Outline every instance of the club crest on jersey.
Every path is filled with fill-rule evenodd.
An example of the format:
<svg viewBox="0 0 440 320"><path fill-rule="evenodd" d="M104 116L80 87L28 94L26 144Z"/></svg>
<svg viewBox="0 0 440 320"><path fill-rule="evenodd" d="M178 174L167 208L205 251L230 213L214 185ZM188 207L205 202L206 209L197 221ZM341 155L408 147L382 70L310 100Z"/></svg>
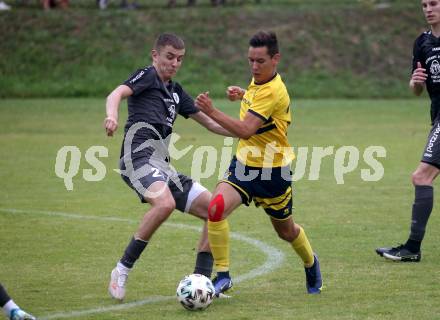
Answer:
<svg viewBox="0 0 440 320"><path fill-rule="evenodd" d="M440 64L437 60L433 60L431 65L430 67L430 71L432 75L436 75L440 74Z"/></svg>
<svg viewBox="0 0 440 320"><path fill-rule="evenodd" d="M177 93L173 92L173 97L176 104L178 104L180 100L180 99Z"/></svg>

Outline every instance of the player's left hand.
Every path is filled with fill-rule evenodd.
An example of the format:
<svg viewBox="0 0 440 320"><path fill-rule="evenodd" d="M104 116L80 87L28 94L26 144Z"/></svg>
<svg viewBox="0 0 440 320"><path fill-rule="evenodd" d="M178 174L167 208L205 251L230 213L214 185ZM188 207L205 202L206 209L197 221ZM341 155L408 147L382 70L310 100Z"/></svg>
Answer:
<svg viewBox="0 0 440 320"><path fill-rule="evenodd" d="M195 105L203 112L208 115L210 115L215 109L212 103L212 101L210 97L209 96L209 92L205 92L198 95L195 101Z"/></svg>

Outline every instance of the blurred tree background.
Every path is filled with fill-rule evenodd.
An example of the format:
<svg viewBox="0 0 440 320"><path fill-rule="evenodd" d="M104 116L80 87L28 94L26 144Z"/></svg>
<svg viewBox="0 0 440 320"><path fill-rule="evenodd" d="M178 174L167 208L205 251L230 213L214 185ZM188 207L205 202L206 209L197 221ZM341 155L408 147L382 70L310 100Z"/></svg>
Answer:
<svg viewBox="0 0 440 320"><path fill-rule="evenodd" d="M407 88L411 67L413 40L427 28L419 1L409 0L390 1L370 0L283 0L228 0L225 5L213 7L210 0L198 0L194 6L186 7L187 0L177 0L174 8L167 8L167 0L139 0L137 10L121 10L119 0L109 1L107 9L101 11L95 1L72 0L68 8L43 11L39 2L31 0L9 0L13 10L0 12L0 97L67 97L104 96L137 68L150 64L150 50L155 37L162 32L173 32L185 38L187 52L183 66L176 78L193 95L208 89L214 97L222 97L226 86L231 84L246 85L250 78L247 62L248 38L260 29L274 30L279 37L282 59L279 69L288 86L290 93L296 97L309 98L340 97L345 98L411 97Z"/></svg>

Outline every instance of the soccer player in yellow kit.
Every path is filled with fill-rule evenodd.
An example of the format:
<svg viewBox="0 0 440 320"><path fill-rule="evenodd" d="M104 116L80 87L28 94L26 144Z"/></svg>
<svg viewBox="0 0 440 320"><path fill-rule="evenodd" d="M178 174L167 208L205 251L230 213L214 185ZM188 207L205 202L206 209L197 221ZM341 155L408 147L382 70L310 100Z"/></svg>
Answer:
<svg viewBox="0 0 440 320"><path fill-rule="evenodd" d="M280 60L277 37L273 32L260 31L251 38L249 44L248 59L253 78L247 90L234 86L228 87L227 94L230 101L241 100L240 119L233 118L214 107L208 93L201 93L196 100L196 105L207 115L239 138L236 155L232 159L227 173L217 186L212 196L208 211L208 237L218 275L213 282L218 297L233 286L229 271L229 227L227 217L242 203L248 206L252 199L257 207L261 206L270 217L273 226L280 238L290 243L293 248L303 261L306 275L306 287L309 294L320 294L322 287L322 280L318 258L313 251L303 228L292 220L292 196L290 163L295 158L287 138L287 128L291 122L290 99L281 77L277 72L277 66Z"/></svg>

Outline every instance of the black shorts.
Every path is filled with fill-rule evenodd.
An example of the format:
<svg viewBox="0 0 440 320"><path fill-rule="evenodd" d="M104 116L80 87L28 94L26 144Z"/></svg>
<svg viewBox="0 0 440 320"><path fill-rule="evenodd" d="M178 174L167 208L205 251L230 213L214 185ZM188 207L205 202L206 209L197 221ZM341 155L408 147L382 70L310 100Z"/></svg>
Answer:
<svg viewBox="0 0 440 320"><path fill-rule="evenodd" d="M440 120L436 120L428 136L427 142L425 146L421 162L427 163L432 165L440 169L440 136L439 138L440 132Z"/></svg>
<svg viewBox="0 0 440 320"><path fill-rule="evenodd" d="M288 218L292 213L292 184L290 167L259 168L244 165L234 157L231 161L229 168L222 182L226 182L235 188L241 196L243 203L248 206L252 200L257 207L261 206L267 214L276 219L281 220Z"/></svg>
<svg viewBox="0 0 440 320"><path fill-rule="evenodd" d="M148 188L156 181L162 181L167 183L169 188L176 203L176 209L183 212L188 212L191 203L199 194L205 190L201 185L194 181L190 178L173 170L166 161L159 162L157 161L151 161L151 159L147 157L140 157L130 160L133 166L133 170L127 170L124 159L120 160L121 177L128 186L134 190L143 203L147 202L144 197ZM194 197L190 196L191 190ZM200 190L202 187L204 190Z"/></svg>

